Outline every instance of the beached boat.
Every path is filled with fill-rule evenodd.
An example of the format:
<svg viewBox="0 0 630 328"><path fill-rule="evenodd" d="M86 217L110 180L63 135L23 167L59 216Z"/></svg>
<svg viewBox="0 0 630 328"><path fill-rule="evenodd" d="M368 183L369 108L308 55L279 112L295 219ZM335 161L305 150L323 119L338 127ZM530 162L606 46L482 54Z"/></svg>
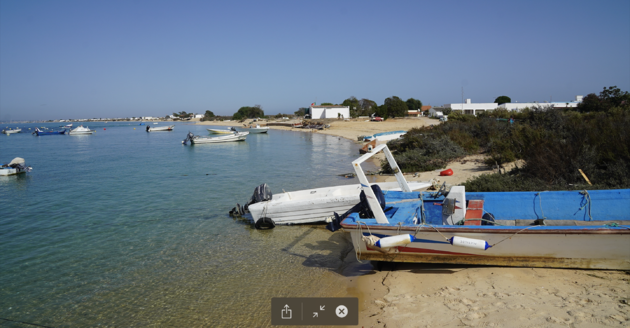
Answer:
<svg viewBox="0 0 630 328"><path fill-rule="evenodd" d="M366 186L367 180L359 165L375 152L363 156L353 162L358 178L364 186L365 200L333 222L332 227L343 227L350 235L359 260L511 266L630 270L630 189L610 190L525 192L465 192L464 186L454 186L447 192L443 190L437 193L384 191L381 195ZM377 201L383 195L383 204Z"/></svg>
<svg viewBox="0 0 630 328"><path fill-rule="evenodd" d="M51 130L47 131L41 130L39 128L35 128L35 131L31 134L34 134L38 136L49 135L61 135L65 134L67 130L66 129L59 131L55 131Z"/></svg>
<svg viewBox="0 0 630 328"><path fill-rule="evenodd" d="M2 164L0 167L0 176L16 175L17 174L29 172L33 169L31 167L25 166L25 162L23 158L18 157L13 159L10 163L6 164Z"/></svg>
<svg viewBox="0 0 630 328"><path fill-rule="evenodd" d="M364 137L364 141L371 141L375 140L383 142L400 138L402 135L406 134L407 131L401 130L397 131L391 131L387 132L377 133L371 136L368 136Z"/></svg>
<svg viewBox="0 0 630 328"><path fill-rule="evenodd" d="M231 134L238 131L233 127L228 127L224 129L211 129L209 128L207 129L210 133L215 134Z"/></svg>
<svg viewBox="0 0 630 328"><path fill-rule="evenodd" d="M343 213L358 203L360 199L361 184L354 184L280 193L272 196L270 192L263 192L266 185L262 185L256 188L254 194L246 206L241 209L236 209L243 213L249 211L257 228L268 224L272 226L279 224L294 224L318 222L325 221L334 217L334 212ZM432 185L428 182L407 182L399 169L396 175L397 182L374 183L384 190L401 190L410 191L425 188ZM391 167L398 167L392 155L387 157Z"/></svg>
<svg viewBox="0 0 630 328"><path fill-rule="evenodd" d="M94 130L90 130L89 127L84 127L81 125L68 132L68 134L73 135L87 135L92 134L96 131Z"/></svg>
<svg viewBox="0 0 630 328"><path fill-rule="evenodd" d="M264 127L261 127L261 126L257 124L255 127L250 127L249 130L250 133L255 134L267 133L269 129L269 127L268 126Z"/></svg>
<svg viewBox="0 0 630 328"><path fill-rule="evenodd" d="M185 146L189 142L193 144L221 143L226 142L242 141L246 140L247 135L249 135L249 132L234 132L229 135L223 135L215 137L196 136L190 132L189 132L186 139L182 142Z"/></svg>
<svg viewBox="0 0 630 328"><path fill-rule="evenodd" d="M171 131L174 129L174 125L157 127L153 127L149 125L147 125L146 131L149 132L169 131Z"/></svg>
<svg viewBox="0 0 630 328"><path fill-rule="evenodd" d="M3 132L1 133L9 135L15 133L21 133L21 128L17 128L13 129L12 128L8 128L1 131Z"/></svg>

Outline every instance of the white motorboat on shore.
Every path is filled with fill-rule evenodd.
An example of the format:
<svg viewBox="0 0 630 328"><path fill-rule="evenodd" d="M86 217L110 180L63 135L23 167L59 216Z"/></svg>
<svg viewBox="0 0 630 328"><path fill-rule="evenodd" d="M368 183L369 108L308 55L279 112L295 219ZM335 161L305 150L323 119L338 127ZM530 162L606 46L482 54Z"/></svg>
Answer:
<svg viewBox="0 0 630 328"><path fill-rule="evenodd" d="M397 131L391 131L387 132L377 133L371 136L368 136L364 137L364 141L371 141L376 140L380 142L388 141L400 138L401 137L408 132L403 130L399 130Z"/></svg>
<svg viewBox="0 0 630 328"><path fill-rule="evenodd" d="M228 134L215 137L196 136L190 132L189 132L186 139L182 142L185 146L189 140L191 145L196 144L218 143L240 141L244 141L249 134L249 132L232 132L232 134Z"/></svg>
<svg viewBox="0 0 630 328"><path fill-rule="evenodd" d="M261 126L257 124L255 127L250 127L249 130L250 133L255 134L267 133L269 129L269 127L268 126L262 127Z"/></svg>
<svg viewBox="0 0 630 328"><path fill-rule="evenodd" d="M272 195L265 184L257 187L248 204L241 208L239 204L234 210L241 213L250 212L257 228L262 228L279 224L294 224L320 222L325 221L333 217L335 212L343 213L359 203L362 188L361 184L346 185L287 192ZM387 158L392 168L396 171L396 182L374 183L370 185L378 185L382 190L407 191L417 190L431 186L430 182L407 182L390 153Z"/></svg>
<svg viewBox="0 0 630 328"><path fill-rule="evenodd" d="M149 132L169 131L171 131L173 130L175 125L165 126L157 127L153 127L149 125L147 125L146 131Z"/></svg>
<svg viewBox="0 0 630 328"><path fill-rule="evenodd" d="M8 128L1 131L3 132L1 133L9 135L15 133L21 133L21 128L17 128L13 129L12 128Z"/></svg>
<svg viewBox="0 0 630 328"><path fill-rule="evenodd" d="M89 127L85 127L81 125L68 132L68 134L73 135L89 135L94 133L96 131L94 130L90 130Z"/></svg>
<svg viewBox="0 0 630 328"><path fill-rule="evenodd" d="M18 157L13 159L10 163L6 164L2 164L0 167L0 176L16 175L17 174L29 172L33 169L31 167L25 166L25 162L23 158Z"/></svg>
<svg viewBox="0 0 630 328"><path fill-rule="evenodd" d="M238 131L233 127L228 127L224 129L214 129L208 128L209 133L216 134L231 134Z"/></svg>

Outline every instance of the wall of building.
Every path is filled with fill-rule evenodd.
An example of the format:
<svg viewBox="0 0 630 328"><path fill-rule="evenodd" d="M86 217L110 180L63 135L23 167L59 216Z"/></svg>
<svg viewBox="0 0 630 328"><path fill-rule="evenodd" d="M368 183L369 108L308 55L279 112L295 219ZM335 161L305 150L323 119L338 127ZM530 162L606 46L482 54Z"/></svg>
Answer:
<svg viewBox="0 0 630 328"><path fill-rule="evenodd" d="M350 118L349 106L312 106L308 109L312 119L338 118L340 113L344 118Z"/></svg>

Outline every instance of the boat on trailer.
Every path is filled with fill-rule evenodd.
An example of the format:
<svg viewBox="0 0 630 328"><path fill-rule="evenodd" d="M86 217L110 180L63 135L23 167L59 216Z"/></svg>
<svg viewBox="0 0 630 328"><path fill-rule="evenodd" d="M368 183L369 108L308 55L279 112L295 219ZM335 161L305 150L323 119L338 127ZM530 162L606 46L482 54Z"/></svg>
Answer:
<svg viewBox="0 0 630 328"><path fill-rule="evenodd" d="M232 213L241 214L250 212L256 228L270 228L278 224L298 224L328 221L333 218L335 212L343 213L357 204L360 200L362 185L358 184L336 186L287 192L272 195L265 183L255 189L254 194L246 205L241 208L238 204ZM377 185L384 190L398 190L411 191L429 187L432 183L426 182L407 182L400 170L398 168L396 176L397 181L370 184L366 182L367 185ZM391 167L396 168L398 167L390 152L387 159ZM382 148L387 146L383 144Z"/></svg>
<svg viewBox="0 0 630 328"><path fill-rule="evenodd" d="M25 165L24 159L18 157L13 159L10 163L0 165L0 176L16 175L16 174L29 172L33 169L30 167Z"/></svg>
<svg viewBox="0 0 630 328"><path fill-rule="evenodd" d="M332 230L341 227L350 234L358 260L403 262L466 264L508 266L630 270L630 189L606 190L521 192L466 192L464 186L452 186L448 192L444 188L435 193L383 191L381 195L369 187L360 165L375 152L363 156L352 162L366 197L362 203L340 216L331 224ZM379 145L375 150L381 150Z"/></svg>

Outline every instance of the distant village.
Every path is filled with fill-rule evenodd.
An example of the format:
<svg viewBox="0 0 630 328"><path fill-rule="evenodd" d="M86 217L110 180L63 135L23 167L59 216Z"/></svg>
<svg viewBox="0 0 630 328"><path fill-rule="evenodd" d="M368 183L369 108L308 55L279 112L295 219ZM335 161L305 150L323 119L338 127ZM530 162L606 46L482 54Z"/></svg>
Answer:
<svg viewBox="0 0 630 328"><path fill-rule="evenodd" d="M498 104L499 103L473 103L470 99L466 99L465 102L445 104L441 106L423 106L415 110L409 110L406 115L408 117L427 117L442 118L447 113L458 113L470 115L476 115L481 112L489 111L497 109L505 109L511 111L520 111L526 108L575 108L582 102L583 96L577 95L574 100L557 102L530 102L524 103L514 102ZM306 116L297 116L286 114L280 114L282 119L289 119L288 115L294 118L327 119L346 119L350 118L350 107L339 105L324 105L318 106L313 104L305 110ZM191 114L187 117L181 118L176 115L167 115L163 117L150 116L119 118L64 119L52 120L30 121L33 122L89 122L112 121L195 121L204 119L204 114ZM211 119L216 120L229 121L231 116L216 116Z"/></svg>

